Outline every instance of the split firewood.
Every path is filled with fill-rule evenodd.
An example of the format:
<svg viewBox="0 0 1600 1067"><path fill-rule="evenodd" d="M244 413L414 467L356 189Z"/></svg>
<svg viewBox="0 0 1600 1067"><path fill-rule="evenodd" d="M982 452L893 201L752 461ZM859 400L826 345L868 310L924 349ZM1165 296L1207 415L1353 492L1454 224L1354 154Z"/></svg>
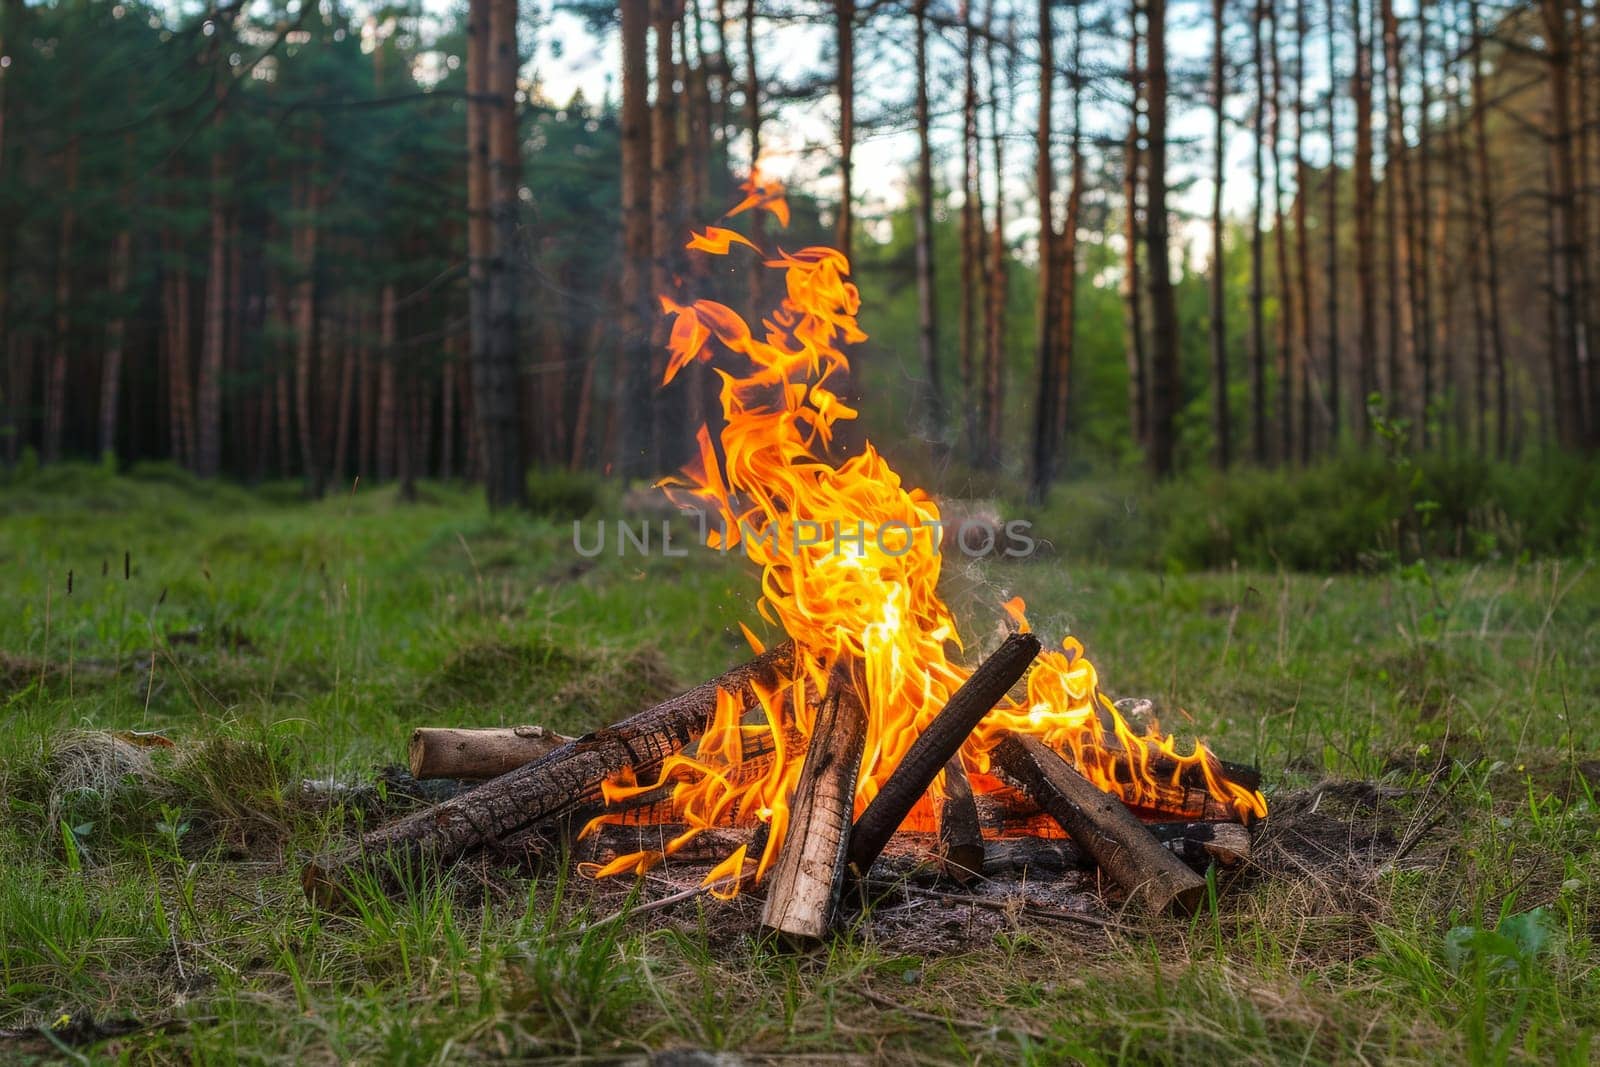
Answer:
<svg viewBox="0 0 1600 1067"><path fill-rule="evenodd" d="M560 819L599 801L602 781L628 768L643 778L658 770L665 759L701 736L715 712L718 691L729 691L748 706L755 705L754 685L775 685L793 669L793 645L786 642L719 677L615 725L578 738L541 759L484 783L475 789L367 833L356 846L311 861L302 872L302 885L309 899L323 908L344 904L354 876L363 871L383 877L387 870L408 871L420 863L446 863L488 842L502 840L528 828Z"/></svg>
<svg viewBox="0 0 1600 1067"><path fill-rule="evenodd" d="M545 756L574 739L536 725L472 729L439 727L421 727L414 730L407 748L412 776L419 780L435 779L486 780L500 776Z"/></svg>
<svg viewBox="0 0 1600 1067"><path fill-rule="evenodd" d="M1035 799L1126 893L1133 908L1153 914L1173 910L1190 913L1198 908L1206 892L1206 882L1166 849L1118 798L1097 788L1057 753L1032 736L1009 733L992 752L993 760L1017 785Z"/></svg>
<svg viewBox="0 0 1600 1067"><path fill-rule="evenodd" d="M972 731L1025 672L1042 647L1033 633L1016 633L1009 636L951 696L945 706L914 741L852 829L849 861L858 876L865 875L886 843L937 776L966 741Z"/></svg>
<svg viewBox="0 0 1600 1067"><path fill-rule="evenodd" d="M975 880L982 873L985 856L985 847L972 788L958 752L946 763L943 795L938 818L939 865L942 873L956 882L967 884Z"/></svg>
<svg viewBox="0 0 1600 1067"><path fill-rule="evenodd" d="M836 666L827 693L817 711L809 749L790 804L789 821L777 862L772 869L760 923L791 943L803 947L825 937L842 889L856 784L865 743L868 717L845 669Z"/></svg>

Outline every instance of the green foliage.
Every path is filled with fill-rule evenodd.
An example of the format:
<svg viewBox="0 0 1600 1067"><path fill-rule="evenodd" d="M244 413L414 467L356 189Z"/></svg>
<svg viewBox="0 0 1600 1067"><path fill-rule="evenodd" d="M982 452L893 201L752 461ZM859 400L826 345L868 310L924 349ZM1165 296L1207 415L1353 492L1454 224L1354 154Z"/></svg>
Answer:
<svg viewBox="0 0 1600 1067"><path fill-rule="evenodd" d="M1529 464L1496 464L1470 455L1425 454L1397 463L1377 453L1349 451L1304 470L1237 469L1226 475L1201 475L1166 485L1095 480L1059 487L1051 507L1034 517L1036 532L1066 558L1190 571L1239 565L1256 568L1286 567L1306 571L1347 570L1425 558L1487 560L1548 556L1582 557L1600 551L1600 466L1576 457L1553 455Z"/></svg>

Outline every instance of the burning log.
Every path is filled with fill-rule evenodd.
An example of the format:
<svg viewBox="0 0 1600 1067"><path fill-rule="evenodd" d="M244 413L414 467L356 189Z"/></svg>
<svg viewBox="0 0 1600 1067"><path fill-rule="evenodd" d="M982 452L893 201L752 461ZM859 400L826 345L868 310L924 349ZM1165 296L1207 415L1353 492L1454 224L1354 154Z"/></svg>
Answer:
<svg viewBox="0 0 1600 1067"><path fill-rule="evenodd" d="M940 865L942 874L962 884L968 884L980 875L984 867L985 849L977 809L970 782L958 753L947 762L945 769L944 796L939 812L938 832Z"/></svg>
<svg viewBox="0 0 1600 1067"><path fill-rule="evenodd" d="M793 796L783 846L771 874L761 924L796 944L818 941L826 934L842 888L846 852L850 839L855 788L866 737L867 719L865 710L844 669L835 668L828 692L817 712L811 740Z"/></svg>
<svg viewBox="0 0 1600 1067"><path fill-rule="evenodd" d="M991 775L978 775L976 787L979 821L986 833L996 837L1025 836L1057 837L1064 832L1051 816L1031 797ZM1146 806L1123 802L1139 820L1148 824L1195 822L1237 823L1241 821L1240 815L1233 807L1215 799L1206 790L1164 786L1159 789L1154 804Z"/></svg>
<svg viewBox="0 0 1600 1067"><path fill-rule="evenodd" d="M985 660L952 695L946 705L914 742L851 830L849 863L859 876L865 874L908 813L986 715L1024 673L1041 650L1041 643L1033 633L1016 633L1009 636L994 653Z"/></svg>
<svg viewBox="0 0 1600 1067"><path fill-rule="evenodd" d="M1097 788L1054 751L1033 737L1010 733L992 750L993 761L1059 823L1127 893L1132 906L1154 914L1172 910L1194 912L1206 892L1206 883L1161 844L1118 798Z"/></svg>
<svg viewBox="0 0 1600 1067"><path fill-rule="evenodd" d="M344 901L353 876L362 870L381 871L384 861L404 869L419 861L446 863L474 848L564 816L600 800L601 782L627 768L644 775L657 770L665 759L702 735L715 711L718 691L730 691L749 706L755 702L755 685L775 685L793 669L794 646L787 641L719 677L615 725L578 738L542 758L441 803L367 833L355 847L309 862L302 872L302 885L310 901L322 907L333 907Z"/></svg>
<svg viewBox="0 0 1600 1067"><path fill-rule="evenodd" d="M413 731L408 748L408 760L412 776L419 780L450 778L475 781L495 778L543 757L574 740L540 726L524 725L512 727L473 729L421 727Z"/></svg>

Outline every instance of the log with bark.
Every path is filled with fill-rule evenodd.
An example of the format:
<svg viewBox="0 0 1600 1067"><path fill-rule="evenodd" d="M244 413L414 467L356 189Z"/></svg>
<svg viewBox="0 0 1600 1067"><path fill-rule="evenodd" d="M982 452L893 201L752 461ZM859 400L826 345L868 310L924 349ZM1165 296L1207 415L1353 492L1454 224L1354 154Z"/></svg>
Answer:
<svg viewBox="0 0 1600 1067"><path fill-rule="evenodd" d="M781 852L770 876L761 924L798 948L815 942L826 935L842 889L856 785L867 729L866 712L844 668L835 667L827 693L817 711L811 740L793 796Z"/></svg>
<svg viewBox="0 0 1600 1067"><path fill-rule="evenodd" d="M793 670L793 644L786 642L719 677L615 725L581 737L544 757L458 796L367 833L357 845L310 861L302 871L302 885L310 901L328 909L345 903L354 878L408 871L419 863L448 863L470 850L563 817L599 801L602 781L627 769L642 778L657 770L665 759L702 735L715 712L718 691L729 691L748 706L755 705L755 685L773 686Z"/></svg>
<svg viewBox="0 0 1600 1067"><path fill-rule="evenodd" d="M865 875L901 822L991 709L1022 676L1042 648L1033 633L1016 633L1009 636L950 697L944 708L917 737L851 830L849 863L858 876Z"/></svg>
<svg viewBox="0 0 1600 1067"><path fill-rule="evenodd" d="M550 754L574 739L536 725L474 729L437 727L420 727L413 731L408 747L408 761L413 777L419 780L452 778L462 780L486 780L500 776Z"/></svg>
<svg viewBox="0 0 1600 1067"><path fill-rule="evenodd" d="M996 765L1047 811L1125 892L1134 909L1151 913L1174 911L1192 913L1200 904L1206 892L1206 882L1167 850L1118 798L1099 789L1077 772L1064 758L1035 738L1010 732L991 753Z"/></svg>

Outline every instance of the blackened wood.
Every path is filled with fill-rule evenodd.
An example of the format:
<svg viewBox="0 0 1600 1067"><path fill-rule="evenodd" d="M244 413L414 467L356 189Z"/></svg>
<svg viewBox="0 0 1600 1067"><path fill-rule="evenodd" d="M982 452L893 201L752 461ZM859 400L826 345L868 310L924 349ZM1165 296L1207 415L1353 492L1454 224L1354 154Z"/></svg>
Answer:
<svg viewBox="0 0 1600 1067"><path fill-rule="evenodd" d="M1011 732L992 750L995 763L1042 806L1127 894L1131 905L1138 910L1157 913L1173 910L1193 913L1205 896L1206 882L1165 849L1119 799L1097 788L1054 751L1035 738Z"/></svg>
<svg viewBox="0 0 1600 1067"><path fill-rule="evenodd" d="M790 803L789 822L777 863L773 867L761 920L763 926L798 946L817 942L827 933L842 887L857 778L865 744L867 717L845 670L836 667L827 694L818 710L806 759Z"/></svg>
<svg viewBox="0 0 1600 1067"><path fill-rule="evenodd" d="M1027 669L1042 648L1037 637L1029 632L1010 635L961 685L925 730L918 736L851 831L850 866L864 875L905 817L980 722Z"/></svg>
<svg viewBox="0 0 1600 1067"><path fill-rule="evenodd" d="M972 788L958 753L945 766L944 793L938 816L939 864L944 875L962 884L967 884L975 880L983 871L985 848Z"/></svg>
<svg viewBox="0 0 1600 1067"><path fill-rule="evenodd" d="M642 778L659 769L662 762L704 733L715 711L718 691L730 691L748 706L755 704L754 685L775 685L793 669L793 645L785 641L752 661L616 725L583 736L538 760L481 785L474 790L367 833L356 846L309 862L302 872L302 885L310 900L326 908L342 903L352 876L364 868L381 874L385 867L409 869L418 862L445 863L474 848L563 817L600 800L601 781L627 768Z"/></svg>
<svg viewBox="0 0 1600 1067"><path fill-rule="evenodd" d="M1224 868L1233 868L1249 861L1251 847L1251 830L1239 823L1171 822L1146 824L1148 830L1165 848L1193 868L1203 871L1214 863ZM989 878L1024 873L1050 875L1094 867L1094 858L1069 838L1044 838L1031 835L986 841L982 873Z"/></svg>

